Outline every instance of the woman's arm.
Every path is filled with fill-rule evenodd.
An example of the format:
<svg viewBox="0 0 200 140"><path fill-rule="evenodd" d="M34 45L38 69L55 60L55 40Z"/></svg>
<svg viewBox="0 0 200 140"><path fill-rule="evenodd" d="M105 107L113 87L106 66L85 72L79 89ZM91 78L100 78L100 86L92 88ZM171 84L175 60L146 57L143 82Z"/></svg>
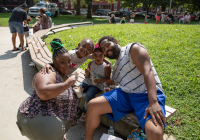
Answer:
<svg viewBox="0 0 200 140"><path fill-rule="evenodd" d="M45 14L44 15L43 13L42 18L40 22L42 24L44 24L46 20L46 18L47 18Z"/></svg>
<svg viewBox="0 0 200 140"><path fill-rule="evenodd" d="M54 98L59 95L66 90L72 85L75 83L75 79L71 77L68 78L65 82L61 83L56 83L56 72L52 72L52 73L46 75L40 74L42 73L37 73L33 80L33 86L35 89L38 96L41 100L49 100L53 98Z"/></svg>
<svg viewBox="0 0 200 140"><path fill-rule="evenodd" d="M32 18L29 16L26 18L29 19L30 22L32 22Z"/></svg>

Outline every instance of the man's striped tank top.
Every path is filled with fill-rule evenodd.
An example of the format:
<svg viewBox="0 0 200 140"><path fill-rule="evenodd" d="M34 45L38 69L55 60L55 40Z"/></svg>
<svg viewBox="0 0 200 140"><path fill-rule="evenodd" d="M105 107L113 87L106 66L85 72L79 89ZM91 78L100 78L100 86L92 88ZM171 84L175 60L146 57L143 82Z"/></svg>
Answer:
<svg viewBox="0 0 200 140"><path fill-rule="evenodd" d="M132 60L130 53L130 49L132 45L133 44L137 44L142 47L146 49L144 46L138 43L131 43L126 46L121 48L121 51L118 59L115 63L113 67L113 70L111 78L116 82L120 84L120 87L124 92L129 93L146 93L147 91L147 89L144 81L144 77L140 71L138 69ZM153 70L156 83L156 88L162 91L163 93L163 89L159 78L154 67L150 59L152 70Z"/></svg>

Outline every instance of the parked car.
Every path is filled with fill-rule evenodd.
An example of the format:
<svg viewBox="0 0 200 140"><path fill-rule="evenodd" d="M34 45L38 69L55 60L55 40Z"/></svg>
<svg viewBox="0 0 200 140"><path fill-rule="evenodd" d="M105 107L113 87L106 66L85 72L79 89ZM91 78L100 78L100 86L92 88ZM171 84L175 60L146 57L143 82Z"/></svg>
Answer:
<svg viewBox="0 0 200 140"><path fill-rule="evenodd" d="M71 15L74 14L70 11L68 11L64 9L59 9L59 14L64 15Z"/></svg>
<svg viewBox="0 0 200 140"><path fill-rule="evenodd" d="M0 13L12 13L12 10L5 7L0 7Z"/></svg>
<svg viewBox="0 0 200 140"><path fill-rule="evenodd" d="M37 16L41 14L39 12L40 8L44 8L46 12L47 11L51 12L51 16L57 17L59 13L59 9L56 3L50 3L41 2L37 3L32 7L29 8L28 13L30 16Z"/></svg>
<svg viewBox="0 0 200 140"><path fill-rule="evenodd" d="M80 9L80 14L83 15L87 15L88 12L82 9Z"/></svg>
<svg viewBox="0 0 200 140"><path fill-rule="evenodd" d="M119 13L120 11L120 16L123 17L130 17L130 12L126 10L120 10Z"/></svg>
<svg viewBox="0 0 200 140"><path fill-rule="evenodd" d="M107 15L111 17L112 13L113 15L114 13L115 17L119 17L120 16L120 12L118 11L110 11L110 13L109 11Z"/></svg>
<svg viewBox="0 0 200 140"><path fill-rule="evenodd" d="M155 18L155 14L150 12L148 12L148 16L151 18ZM147 11L141 11L141 13L147 14Z"/></svg>
<svg viewBox="0 0 200 140"><path fill-rule="evenodd" d="M142 19L146 18L145 17L145 13L141 12L136 12L135 14L135 18ZM150 15L146 16L149 18L150 18Z"/></svg>
<svg viewBox="0 0 200 140"><path fill-rule="evenodd" d="M104 9L98 9L95 11L95 15L100 15L98 16L103 15L107 15L108 13L108 11Z"/></svg>
<svg viewBox="0 0 200 140"><path fill-rule="evenodd" d="M196 15L192 14L190 14L191 18L191 20L194 20L198 17Z"/></svg>
<svg viewBox="0 0 200 140"><path fill-rule="evenodd" d="M113 15L114 13L115 17L130 17L130 12L125 10L120 10L122 11L114 11L108 12L108 14L107 15L111 17L112 13Z"/></svg>

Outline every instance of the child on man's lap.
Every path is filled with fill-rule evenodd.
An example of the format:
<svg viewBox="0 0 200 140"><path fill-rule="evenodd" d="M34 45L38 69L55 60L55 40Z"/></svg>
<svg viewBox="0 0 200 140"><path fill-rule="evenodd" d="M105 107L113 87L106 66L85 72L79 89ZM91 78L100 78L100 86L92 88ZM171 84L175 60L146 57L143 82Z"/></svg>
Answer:
<svg viewBox="0 0 200 140"><path fill-rule="evenodd" d="M86 116L87 104L91 99L95 98L95 95L100 91L104 89L104 82L110 80L110 74L109 69L110 68L106 67L106 63L103 61L104 57L104 55L102 51L99 47L96 43L93 53L94 60L92 61L88 64L88 68L85 69L85 79L80 85L83 89L83 93L86 92L85 108L84 106L83 111L81 118L80 117L80 121L85 121ZM94 77L99 77L97 78L93 80Z"/></svg>

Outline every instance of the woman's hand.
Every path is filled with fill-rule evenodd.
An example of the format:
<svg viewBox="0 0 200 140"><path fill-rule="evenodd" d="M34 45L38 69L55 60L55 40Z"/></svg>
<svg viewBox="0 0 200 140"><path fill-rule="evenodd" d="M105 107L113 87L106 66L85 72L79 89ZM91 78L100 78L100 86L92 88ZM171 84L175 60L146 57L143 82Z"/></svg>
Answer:
<svg viewBox="0 0 200 140"><path fill-rule="evenodd" d="M74 77L70 77L64 82L69 82L67 83L71 86L74 85L76 81Z"/></svg>
<svg viewBox="0 0 200 140"><path fill-rule="evenodd" d="M45 67L42 68L39 73L44 74L45 76L46 72L48 75L50 72L54 72L54 70L52 66L48 64L46 64Z"/></svg>

